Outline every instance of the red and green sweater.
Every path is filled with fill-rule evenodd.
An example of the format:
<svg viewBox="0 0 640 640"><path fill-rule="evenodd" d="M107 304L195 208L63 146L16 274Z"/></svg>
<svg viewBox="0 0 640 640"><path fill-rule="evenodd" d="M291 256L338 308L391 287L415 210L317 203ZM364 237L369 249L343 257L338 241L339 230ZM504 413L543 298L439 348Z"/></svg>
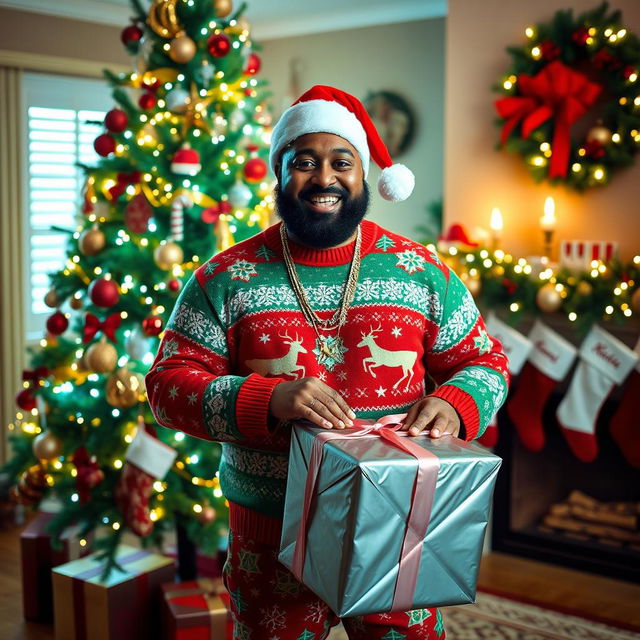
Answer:
<svg viewBox="0 0 640 640"><path fill-rule="evenodd" d="M221 487L230 504L230 525L233 530L266 542L278 543L288 466L289 432L286 426L270 430L268 410L272 389L280 382L313 375L338 391L361 419L403 412L425 395L428 377L438 385L432 394L449 402L460 416L467 440L478 437L506 398L508 384L507 361L499 343L489 336L471 295L456 275L427 248L365 220L362 224L362 260L356 293L339 336L327 333L336 343L332 358L321 352L315 332L305 319L290 284L283 260L277 224L217 255L198 269L184 288L168 323L155 362L147 377L147 394L158 423L201 438L222 442L223 452L220 470ZM353 244L322 251L289 243L297 270L315 312L328 319L337 309L353 253Z"/></svg>

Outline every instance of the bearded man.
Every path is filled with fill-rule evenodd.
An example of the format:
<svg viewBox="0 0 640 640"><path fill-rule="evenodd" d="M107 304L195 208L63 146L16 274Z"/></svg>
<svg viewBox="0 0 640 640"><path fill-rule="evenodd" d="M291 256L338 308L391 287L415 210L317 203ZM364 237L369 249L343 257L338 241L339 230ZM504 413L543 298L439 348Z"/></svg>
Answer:
<svg viewBox="0 0 640 640"><path fill-rule="evenodd" d="M437 256L424 247L364 219L370 201L366 178L371 157L383 169L378 191L389 200L406 199L413 187L414 177L406 167L395 165L359 100L332 87L315 86L284 113L273 131L269 162L277 179L276 204L282 222L214 257L197 270L179 297L146 383L150 403L159 424L223 444L220 484L229 503L230 541L224 579L231 596L236 638L269 639L325 638L337 620L329 608L277 561L286 483L291 420L301 417L327 429L349 427L355 418L379 418L386 414L407 412L403 428L414 436L426 431L434 439L449 433L470 440L481 434L505 398L508 384L507 363L499 343L491 338L467 289ZM444 638L440 611L426 609L412 612L361 616L342 620L350 639L368 640L387 638Z"/></svg>

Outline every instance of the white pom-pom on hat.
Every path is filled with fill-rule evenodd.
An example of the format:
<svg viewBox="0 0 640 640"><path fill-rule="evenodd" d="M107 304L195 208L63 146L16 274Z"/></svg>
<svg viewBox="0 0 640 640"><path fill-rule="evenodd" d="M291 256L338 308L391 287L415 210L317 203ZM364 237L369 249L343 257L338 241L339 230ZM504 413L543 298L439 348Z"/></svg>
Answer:
<svg viewBox="0 0 640 640"><path fill-rule="evenodd" d="M385 199L393 202L402 201L408 198L411 194L415 185L415 177L412 171L402 164L394 164L383 169L378 181L378 190L381 196Z"/></svg>
<svg viewBox="0 0 640 640"><path fill-rule="evenodd" d="M403 164L393 164L387 148L361 102L353 96L341 90L326 85L316 85L303 94L293 105L284 112L272 132L270 154L270 165L274 173L282 150L295 139L310 133L332 133L345 139L355 148L361 159L366 178L370 157L383 170L378 183L378 190L382 197L392 202L406 200L411 194L415 185L415 175Z"/></svg>

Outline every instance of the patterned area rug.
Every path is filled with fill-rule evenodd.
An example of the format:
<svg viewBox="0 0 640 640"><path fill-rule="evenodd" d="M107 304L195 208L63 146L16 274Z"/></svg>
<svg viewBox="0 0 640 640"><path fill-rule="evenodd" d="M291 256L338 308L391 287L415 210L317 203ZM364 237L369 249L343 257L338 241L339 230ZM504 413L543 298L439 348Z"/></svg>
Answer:
<svg viewBox="0 0 640 640"><path fill-rule="evenodd" d="M478 593L476 604L442 608L447 640L640 640L640 633L620 629L578 617L484 593ZM332 630L328 640L347 640L347 635L341 626Z"/></svg>

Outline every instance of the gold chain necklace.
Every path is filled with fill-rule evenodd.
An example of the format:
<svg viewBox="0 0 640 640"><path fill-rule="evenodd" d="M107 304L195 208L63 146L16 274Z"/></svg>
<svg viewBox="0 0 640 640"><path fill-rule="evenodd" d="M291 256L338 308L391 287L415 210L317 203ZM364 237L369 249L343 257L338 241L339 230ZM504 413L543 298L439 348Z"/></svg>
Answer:
<svg viewBox="0 0 640 640"><path fill-rule="evenodd" d="M338 335L346 320L348 308L355 296L361 260L361 228L358 226L354 248L354 252L348 275L344 285L340 305L329 320L323 320L313 311L305 290L298 276L288 243L284 222L280 227L280 234L284 260L287 271L292 287L300 305L303 314L314 330L319 341L321 351L324 355L335 359L337 344L329 345L326 338L320 335L320 331L337 331Z"/></svg>

